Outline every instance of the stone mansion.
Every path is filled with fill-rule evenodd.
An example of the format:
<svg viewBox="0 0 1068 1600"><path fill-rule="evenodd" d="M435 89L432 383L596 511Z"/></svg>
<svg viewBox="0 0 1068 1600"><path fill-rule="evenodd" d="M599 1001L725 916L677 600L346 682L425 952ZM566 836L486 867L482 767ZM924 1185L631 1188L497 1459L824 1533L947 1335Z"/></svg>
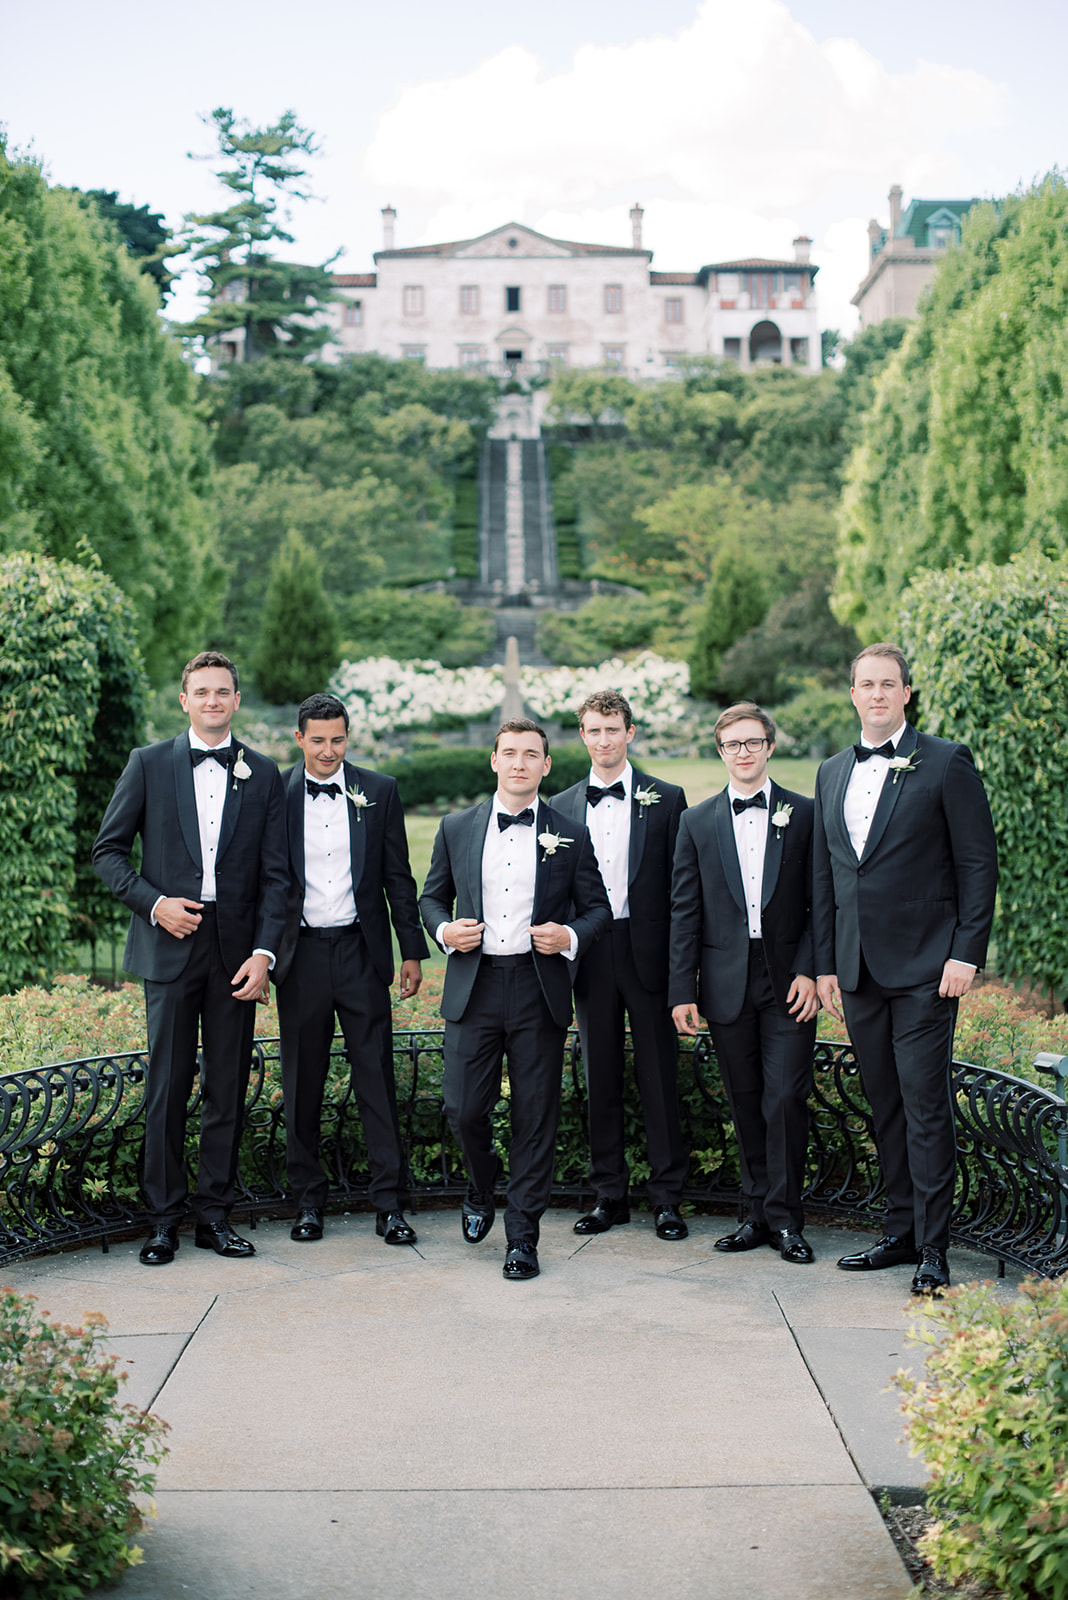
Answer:
<svg viewBox="0 0 1068 1600"><path fill-rule="evenodd" d="M809 238L794 240L794 260L753 259L713 262L689 272L651 271L652 252L642 246L642 208L634 206L630 248L552 239L522 224L508 224L474 239L405 248L394 248L395 210L383 208L384 248L374 254L375 272L333 274L339 299L324 310L333 331L322 357L336 361L347 355L372 352L392 358L419 360L434 368L466 367L501 375L534 376L558 366L615 368L633 377L661 377L688 356L711 355L737 361L743 369L779 362L818 372L821 355Z"/></svg>

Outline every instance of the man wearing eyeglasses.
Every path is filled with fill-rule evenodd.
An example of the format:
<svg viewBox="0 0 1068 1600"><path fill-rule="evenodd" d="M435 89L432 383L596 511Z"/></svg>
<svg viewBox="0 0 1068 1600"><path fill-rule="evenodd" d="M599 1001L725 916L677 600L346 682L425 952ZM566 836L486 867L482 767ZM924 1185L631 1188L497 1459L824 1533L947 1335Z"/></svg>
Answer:
<svg viewBox="0 0 1068 1600"><path fill-rule="evenodd" d="M745 1220L736 1231L716 1241L715 1249L732 1254L770 1244L790 1264L811 1264L814 1254L803 1234L802 1194L818 1001L814 973L811 915L813 802L772 782L767 771L777 731L771 716L752 702L740 702L722 712L714 728L717 748L730 776L727 788L682 814L673 871L669 1004L679 1034L696 1035L700 1013L706 1018L738 1136Z"/></svg>

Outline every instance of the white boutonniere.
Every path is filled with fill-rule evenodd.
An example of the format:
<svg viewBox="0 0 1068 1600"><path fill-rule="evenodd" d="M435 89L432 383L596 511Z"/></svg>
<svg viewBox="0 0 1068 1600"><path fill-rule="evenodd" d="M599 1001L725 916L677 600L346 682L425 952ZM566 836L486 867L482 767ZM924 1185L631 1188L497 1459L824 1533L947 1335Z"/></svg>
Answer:
<svg viewBox="0 0 1068 1600"><path fill-rule="evenodd" d="M357 821L362 823L362 809L375 806L376 802L370 802L363 791L355 786L345 792L347 797L356 809Z"/></svg>
<svg viewBox="0 0 1068 1600"><path fill-rule="evenodd" d="M889 769L893 774L893 783L896 784L900 775L915 771L919 763L911 760L909 756L895 755L889 762Z"/></svg>
<svg viewBox="0 0 1068 1600"><path fill-rule="evenodd" d="M649 788L643 789L635 788L633 797L641 809L640 816L644 817L646 809L650 806L659 803L662 798L658 792Z"/></svg>
<svg viewBox="0 0 1068 1600"><path fill-rule="evenodd" d="M546 830L537 836L537 842L541 846L546 857L554 855L559 848L568 848L573 841Z"/></svg>
<svg viewBox="0 0 1068 1600"><path fill-rule="evenodd" d="M234 782L232 786L236 790L238 780L245 781L252 776L252 770L244 759L244 750L242 746L237 753L237 758L233 767Z"/></svg>
<svg viewBox="0 0 1068 1600"><path fill-rule="evenodd" d="M789 825L793 810L792 805L784 804L777 808L771 817L771 822L777 831L777 838L781 838L782 830Z"/></svg>

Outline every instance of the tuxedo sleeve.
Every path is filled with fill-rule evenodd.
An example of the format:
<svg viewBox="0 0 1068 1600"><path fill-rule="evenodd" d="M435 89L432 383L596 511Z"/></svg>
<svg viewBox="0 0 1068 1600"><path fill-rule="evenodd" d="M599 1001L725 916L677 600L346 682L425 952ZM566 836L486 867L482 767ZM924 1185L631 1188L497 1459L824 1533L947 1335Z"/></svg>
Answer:
<svg viewBox="0 0 1068 1600"><path fill-rule="evenodd" d="M270 791L260 840L256 930L252 948L269 952L276 958L283 945L291 883L285 827L283 783L277 767L264 759L270 768L271 778Z"/></svg>
<svg viewBox="0 0 1068 1600"><path fill-rule="evenodd" d="M951 958L980 968L984 965L995 906L998 872L996 838L986 792L967 745L957 745L946 767L943 783L943 808L949 835L957 890L957 920L950 953Z"/></svg>
<svg viewBox="0 0 1068 1600"><path fill-rule="evenodd" d="M146 782L142 752L134 749L117 784L102 821L91 855L94 868L112 893L134 913L150 923L152 911L163 891L147 882L132 866L129 859L136 839L142 828L146 804Z"/></svg>
<svg viewBox="0 0 1068 1600"><path fill-rule="evenodd" d="M668 858L673 860L678 838L681 819L688 807L684 791L679 787L674 797L668 819L667 848Z"/></svg>
<svg viewBox="0 0 1068 1600"><path fill-rule="evenodd" d="M396 933L402 960L425 960L429 952L421 929L416 884L411 872L403 810L395 780L391 780L386 805L382 868L382 880L389 904L391 920Z"/></svg>
<svg viewBox="0 0 1068 1600"><path fill-rule="evenodd" d="M817 774L813 831L812 858L812 963L815 969L811 976L818 977L837 973L835 930L836 906L832 864L828 845L823 812L821 770Z"/></svg>
<svg viewBox="0 0 1068 1600"><path fill-rule="evenodd" d="M702 885L697 853L687 817L683 816L680 821L674 855L671 890L670 952L668 1002L669 1007L697 1003L703 908Z"/></svg>
<svg viewBox="0 0 1068 1600"><path fill-rule="evenodd" d="M446 828L446 819L442 819L435 839L430 866L418 904L424 925L433 938L439 925L455 920L453 911L456 895L456 891L449 850Z"/></svg>

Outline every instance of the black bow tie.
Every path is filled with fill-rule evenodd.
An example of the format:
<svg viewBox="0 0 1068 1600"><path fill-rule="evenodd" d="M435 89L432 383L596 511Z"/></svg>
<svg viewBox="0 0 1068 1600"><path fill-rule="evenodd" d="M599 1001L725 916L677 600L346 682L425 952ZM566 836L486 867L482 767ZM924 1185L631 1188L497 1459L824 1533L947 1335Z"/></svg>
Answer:
<svg viewBox="0 0 1068 1600"><path fill-rule="evenodd" d="M732 803L734 813L738 815L750 808L767 809L766 795L762 791L748 798L734 797Z"/></svg>
<svg viewBox="0 0 1068 1600"><path fill-rule="evenodd" d="M306 779L306 792L315 800L321 793L331 797L341 795L341 786L335 782L320 784L310 779Z"/></svg>
<svg viewBox="0 0 1068 1600"><path fill-rule="evenodd" d="M532 826L534 819L534 814L532 809L528 807L515 814L510 814L502 811L497 814L499 831L503 832L512 825Z"/></svg>
<svg viewBox="0 0 1068 1600"><path fill-rule="evenodd" d="M607 786L588 786L586 790L586 797L588 804L596 807L605 796L611 796L621 799L625 799L625 789L622 780L618 780Z"/></svg>
<svg viewBox="0 0 1068 1600"><path fill-rule="evenodd" d="M191 758L194 769L207 759L213 759L224 767L229 768L232 754L232 746L207 749L190 747Z"/></svg>
<svg viewBox="0 0 1068 1600"><path fill-rule="evenodd" d="M873 748L860 744L853 745L855 755L857 762L863 762L876 755L888 758L893 758L895 754L895 747L892 740L887 740L881 746Z"/></svg>

